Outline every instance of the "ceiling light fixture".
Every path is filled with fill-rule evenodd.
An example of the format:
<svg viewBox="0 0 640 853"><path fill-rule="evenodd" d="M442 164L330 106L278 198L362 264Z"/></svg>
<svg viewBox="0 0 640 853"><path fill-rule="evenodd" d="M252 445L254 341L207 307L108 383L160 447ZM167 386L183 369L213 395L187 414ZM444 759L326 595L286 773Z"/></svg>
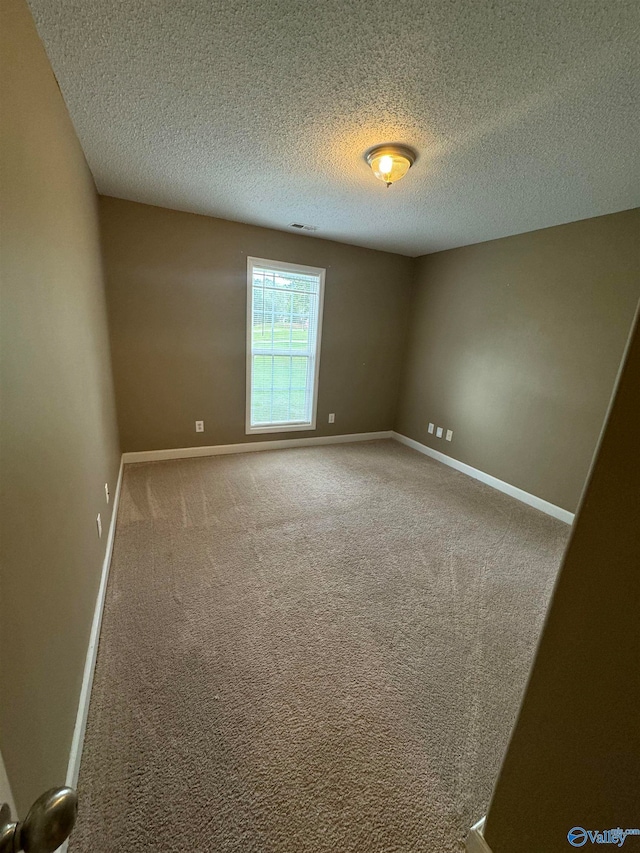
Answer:
<svg viewBox="0 0 640 853"><path fill-rule="evenodd" d="M375 176L389 186L403 177L414 163L417 155L414 150L405 145L385 144L372 148L365 156L366 161L371 168Z"/></svg>

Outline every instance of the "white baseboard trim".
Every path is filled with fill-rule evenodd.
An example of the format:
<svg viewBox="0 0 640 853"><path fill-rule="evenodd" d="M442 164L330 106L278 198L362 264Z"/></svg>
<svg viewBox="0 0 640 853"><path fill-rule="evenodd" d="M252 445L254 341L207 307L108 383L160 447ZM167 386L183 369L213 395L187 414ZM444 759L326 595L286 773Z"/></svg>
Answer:
<svg viewBox="0 0 640 853"><path fill-rule="evenodd" d="M121 459L116 488L114 493L112 511L100 581L86 658L82 684L78 707L67 772L66 785L75 789L77 786L87 721L97 655L104 604L115 535L117 515L121 489L124 463Z"/></svg>
<svg viewBox="0 0 640 853"><path fill-rule="evenodd" d="M285 439L256 441L233 444L180 448L146 451L128 452L123 454L123 464L189 458L273 450L298 447L346 443L382 439L389 439L393 437L393 431L385 431L326 436L319 436L291 439Z"/></svg>
<svg viewBox="0 0 640 853"><path fill-rule="evenodd" d="M465 846L467 853L492 853L492 852L484 837L483 833L485 822L485 818L481 818L470 830L465 840Z"/></svg>
<svg viewBox="0 0 640 853"><path fill-rule="evenodd" d="M394 431L391 436L397 441L415 450L476 479L502 492L551 516L568 524L573 524L574 514L566 510L510 484L496 478L414 440Z"/></svg>

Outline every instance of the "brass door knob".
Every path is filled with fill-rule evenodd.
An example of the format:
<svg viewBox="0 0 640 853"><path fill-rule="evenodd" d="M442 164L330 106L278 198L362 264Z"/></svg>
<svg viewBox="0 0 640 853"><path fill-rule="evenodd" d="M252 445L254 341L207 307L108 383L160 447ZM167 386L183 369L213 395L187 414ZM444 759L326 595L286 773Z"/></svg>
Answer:
<svg viewBox="0 0 640 853"><path fill-rule="evenodd" d="M15 853L14 840L17 827L17 823L12 821L9 806L4 802L0 808L0 853Z"/></svg>
<svg viewBox="0 0 640 853"><path fill-rule="evenodd" d="M53 853L69 836L75 824L77 814L78 800L76 792L70 788L52 788L37 799L22 823L12 823L9 810L5 804L0 811L0 853Z"/></svg>

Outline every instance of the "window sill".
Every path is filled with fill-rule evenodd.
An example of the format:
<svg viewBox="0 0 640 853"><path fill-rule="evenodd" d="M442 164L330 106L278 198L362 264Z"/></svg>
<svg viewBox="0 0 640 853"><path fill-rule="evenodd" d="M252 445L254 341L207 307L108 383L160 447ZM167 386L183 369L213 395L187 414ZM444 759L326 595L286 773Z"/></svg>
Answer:
<svg viewBox="0 0 640 853"><path fill-rule="evenodd" d="M316 423L308 423L302 424L298 423L296 424L278 424L265 426L247 427L245 431L247 435L255 434L276 433L285 433L297 431L311 431L316 429Z"/></svg>

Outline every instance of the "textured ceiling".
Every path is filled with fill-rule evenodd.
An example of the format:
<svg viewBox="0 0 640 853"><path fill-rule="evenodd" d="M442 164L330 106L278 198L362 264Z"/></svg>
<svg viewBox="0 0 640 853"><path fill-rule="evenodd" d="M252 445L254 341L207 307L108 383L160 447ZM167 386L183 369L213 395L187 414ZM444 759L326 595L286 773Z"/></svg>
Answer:
<svg viewBox="0 0 640 853"><path fill-rule="evenodd" d="M100 193L282 229L295 222L318 226L317 236L414 255L485 240L633 207L640 201L637 112L639 8L633 0L300 0L30 0L31 7ZM374 177L362 158L366 148L390 140L414 145L420 157L406 178L388 190Z"/></svg>

